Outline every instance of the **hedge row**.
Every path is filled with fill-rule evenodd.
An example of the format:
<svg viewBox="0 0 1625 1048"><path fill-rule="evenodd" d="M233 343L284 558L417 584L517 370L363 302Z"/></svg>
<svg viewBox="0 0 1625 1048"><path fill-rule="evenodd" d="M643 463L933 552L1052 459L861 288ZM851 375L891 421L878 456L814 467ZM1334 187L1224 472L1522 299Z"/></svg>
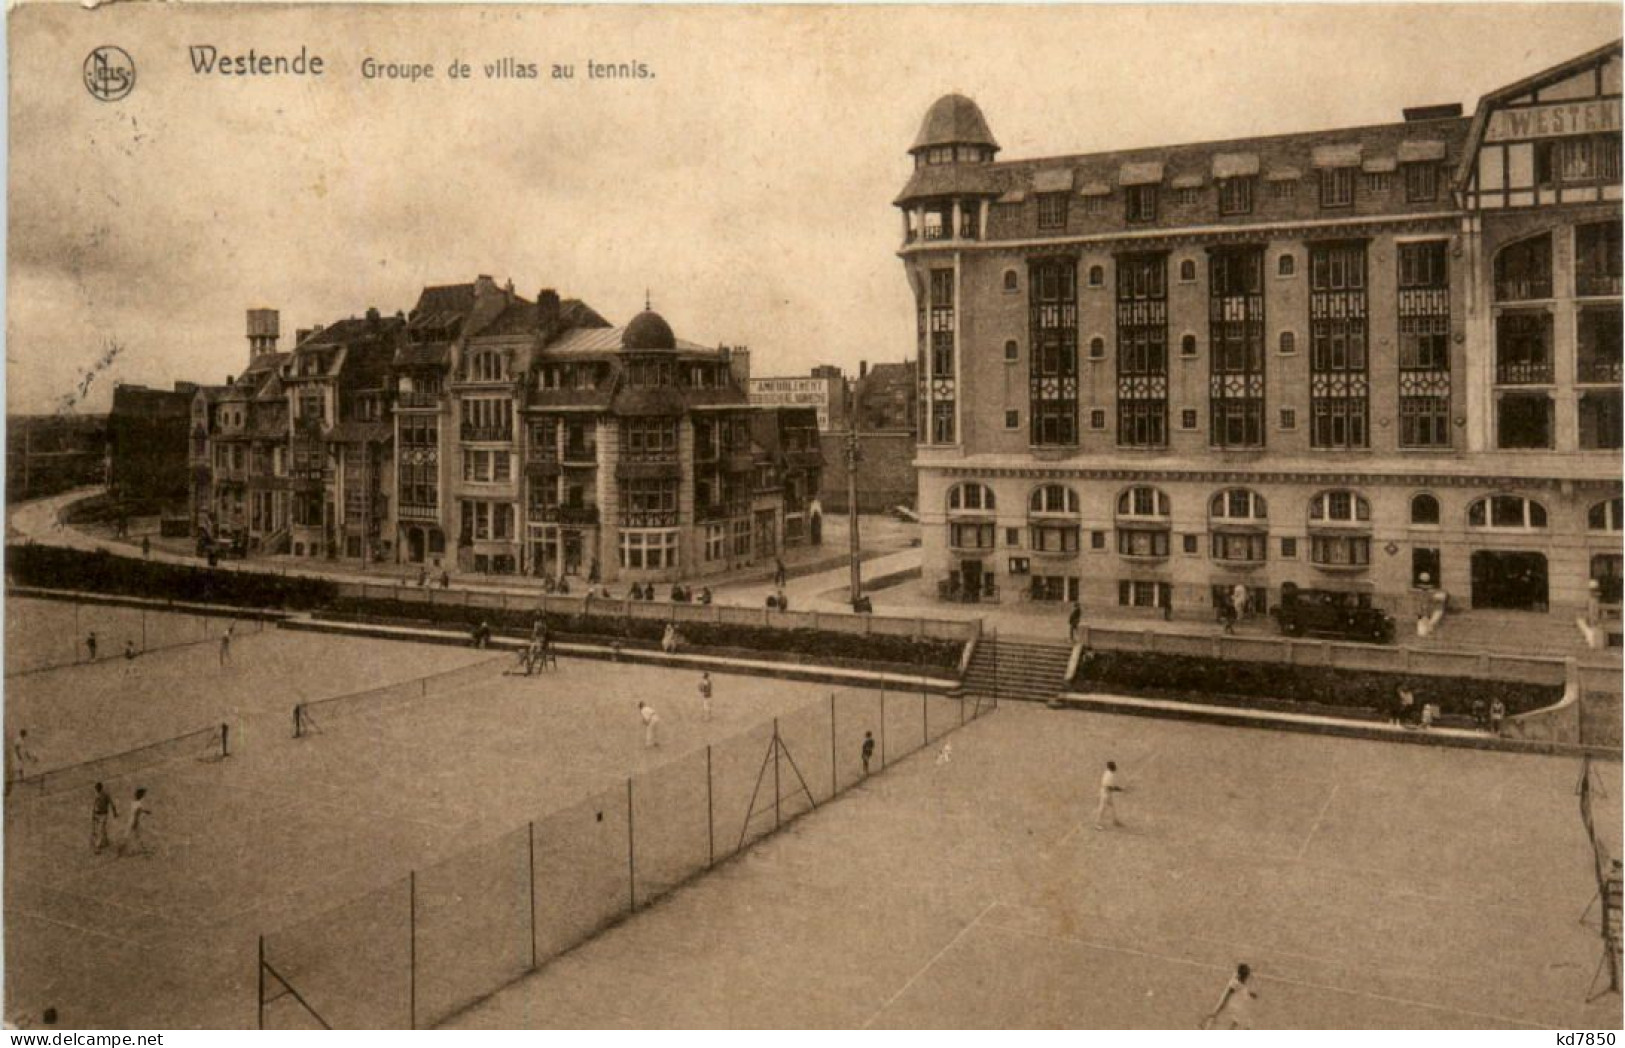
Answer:
<svg viewBox="0 0 1625 1048"><path fill-rule="evenodd" d="M321 579L240 572L177 565L115 555L103 549L93 552L32 544L7 547L6 573L19 584L48 588L91 591L163 599L260 608L309 609L333 602L338 591L334 583Z"/></svg>
<svg viewBox="0 0 1625 1048"><path fill-rule="evenodd" d="M1233 661L1207 657L1138 652L1093 652L1081 661L1074 681L1103 691L1198 702L1210 697L1227 704L1255 700L1280 700L1326 707L1388 711L1400 687L1410 687L1419 703L1435 703L1445 715L1470 715L1474 700L1482 700L1486 707L1500 697L1509 716L1553 705L1562 697L1563 687L1474 678L1434 676L1259 662Z"/></svg>
<svg viewBox="0 0 1625 1048"><path fill-rule="evenodd" d="M884 664L906 669L935 668L958 669L962 644L952 640L884 635L849 634L810 629L784 629L736 624L678 623L684 647L786 653L816 661L829 659ZM538 616L544 620L555 637L601 643L616 640L653 648L663 638L665 621L600 614L574 614L417 603L389 599L343 597L332 602L324 615L345 620L420 624L471 630L483 620L495 633L528 637Z"/></svg>

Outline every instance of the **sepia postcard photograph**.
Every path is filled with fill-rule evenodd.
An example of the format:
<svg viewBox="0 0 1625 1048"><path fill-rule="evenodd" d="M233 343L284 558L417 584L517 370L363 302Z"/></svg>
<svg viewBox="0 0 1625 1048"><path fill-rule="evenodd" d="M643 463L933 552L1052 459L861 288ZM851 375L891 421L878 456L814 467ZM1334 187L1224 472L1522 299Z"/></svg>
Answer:
<svg viewBox="0 0 1625 1048"><path fill-rule="evenodd" d="M1167 1031L1507 1031L1529 1044L1612 1045L1620 1027L1622 802L1622 8L1617 4L681 5L78 3L12 2L6 18L3 1012L10 1044L201 1045L200 1031L443 1031L908 1031Z"/></svg>

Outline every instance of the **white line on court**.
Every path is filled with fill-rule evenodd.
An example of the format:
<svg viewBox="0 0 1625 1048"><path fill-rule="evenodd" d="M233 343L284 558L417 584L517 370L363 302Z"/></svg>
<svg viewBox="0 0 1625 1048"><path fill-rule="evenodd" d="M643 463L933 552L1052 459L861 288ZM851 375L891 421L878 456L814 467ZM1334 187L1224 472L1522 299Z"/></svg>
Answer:
<svg viewBox="0 0 1625 1048"><path fill-rule="evenodd" d="M865 1021L863 1028L868 1029L876 1019L908 990L927 971L936 964L938 960L957 944L962 938L974 928L999 904L998 900L993 900L972 921L967 924L946 944L920 968Z"/></svg>
<svg viewBox="0 0 1625 1048"><path fill-rule="evenodd" d="M8 916L31 918L88 935L106 939L140 948L149 948L152 944L51 917L35 911L10 906L6 911Z"/></svg>
<svg viewBox="0 0 1625 1048"><path fill-rule="evenodd" d="M1321 807L1302 844L1298 850L1298 858L1303 859L1315 834L1318 830L1337 793L1340 784L1334 782L1325 801Z"/></svg>
<svg viewBox="0 0 1625 1048"><path fill-rule="evenodd" d="M1500 1024L1539 1029L1555 1029L1550 1023L1477 1011L1341 986L1260 974L1256 976L1261 980L1280 984L1357 996L1387 1003L1405 1005L1445 1013L1489 1020ZM1125 954L1168 963L1217 971L1230 971L1229 964L1218 964L1128 947L1096 942L1076 937L1017 928L994 923L991 927L1008 933L1074 944L1085 948ZM961 935L982 920L979 916L977 921L962 931Z"/></svg>

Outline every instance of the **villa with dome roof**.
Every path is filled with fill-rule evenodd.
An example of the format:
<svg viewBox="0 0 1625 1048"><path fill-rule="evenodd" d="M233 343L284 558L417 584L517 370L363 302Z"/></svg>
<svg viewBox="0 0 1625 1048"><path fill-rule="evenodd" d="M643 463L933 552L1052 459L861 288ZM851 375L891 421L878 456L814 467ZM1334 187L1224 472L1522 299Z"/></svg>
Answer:
<svg viewBox="0 0 1625 1048"><path fill-rule="evenodd" d="M412 310L386 319L375 311L297 335L291 352L276 353L276 311L250 310L250 368L224 392L199 401L193 434L200 533L249 552L422 565L425 569L542 576L571 583L668 583L765 562L811 534L822 465L815 409L754 406L747 401L749 351L680 340L665 319L648 307L620 328L583 303L544 288L531 300L483 275L470 284L425 287Z"/></svg>

